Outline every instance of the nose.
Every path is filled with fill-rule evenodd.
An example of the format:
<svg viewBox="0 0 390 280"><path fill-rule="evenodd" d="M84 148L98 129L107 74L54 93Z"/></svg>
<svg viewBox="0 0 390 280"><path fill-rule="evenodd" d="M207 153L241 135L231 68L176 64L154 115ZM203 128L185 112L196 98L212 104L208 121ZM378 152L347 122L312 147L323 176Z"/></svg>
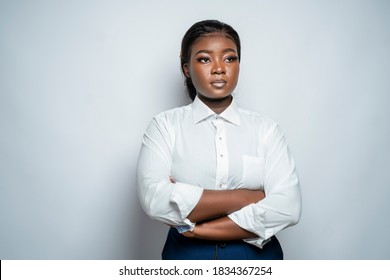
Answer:
<svg viewBox="0 0 390 280"><path fill-rule="evenodd" d="M212 69L212 74L224 74L226 70L225 69L223 62L222 62L218 60L214 61Z"/></svg>

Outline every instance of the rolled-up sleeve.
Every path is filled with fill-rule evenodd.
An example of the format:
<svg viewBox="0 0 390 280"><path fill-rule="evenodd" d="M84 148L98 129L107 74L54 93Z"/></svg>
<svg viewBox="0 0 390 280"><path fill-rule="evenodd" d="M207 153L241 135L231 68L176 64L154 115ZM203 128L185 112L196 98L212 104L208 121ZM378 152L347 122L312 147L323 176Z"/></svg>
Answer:
<svg viewBox="0 0 390 280"><path fill-rule="evenodd" d="M245 239L245 241L261 248L271 237L284 228L294 225L299 221L301 213L301 195L300 186L294 162L287 144L282 132L276 123L272 122L262 131L261 140L264 150L265 163L264 170L264 189L266 197L258 203L249 205L229 215L232 220L241 227L255 234L259 237L251 239Z"/></svg>
<svg viewBox="0 0 390 280"><path fill-rule="evenodd" d="M172 183L170 179L172 162L172 150L174 145L175 137L174 131L171 127L165 115L162 113L155 117L149 125L143 137L142 145L137 164L137 184L139 199L142 207L147 214L152 218L171 225L181 225L186 224L191 225L191 222L186 218L197 204L202 194L203 190L201 187L181 182Z"/></svg>

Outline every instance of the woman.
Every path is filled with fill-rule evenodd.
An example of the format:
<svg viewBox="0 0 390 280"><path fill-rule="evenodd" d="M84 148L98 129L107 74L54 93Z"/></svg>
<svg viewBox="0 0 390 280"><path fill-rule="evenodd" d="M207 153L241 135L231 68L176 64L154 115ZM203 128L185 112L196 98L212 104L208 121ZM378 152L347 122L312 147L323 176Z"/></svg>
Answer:
<svg viewBox="0 0 390 280"><path fill-rule="evenodd" d="M266 116L238 108L232 94L238 81L241 51L240 39L237 33L230 25L214 20L206 20L194 24L183 37L181 49L181 66L188 92L194 103L158 114L149 125L144 135L138 163L137 175L139 196L143 208L150 217L171 226L167 238L162 255L162 259L283 259L283 253L275 234L281 230L298 222L300 216L301 206L300 188L293 160L282 133L277 124Z"/></svg>

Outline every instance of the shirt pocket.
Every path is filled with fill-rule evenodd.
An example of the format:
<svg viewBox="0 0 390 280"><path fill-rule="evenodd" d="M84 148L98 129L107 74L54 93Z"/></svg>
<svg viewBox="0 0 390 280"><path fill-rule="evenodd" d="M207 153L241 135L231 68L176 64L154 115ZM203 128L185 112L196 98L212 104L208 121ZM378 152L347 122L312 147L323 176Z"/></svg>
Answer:
<svg viewBox="0 0 390 280"><path fill-rule="evenodd" d="M244 188L253 189L263 189L264 175L264 159L260 157L251 156L247 155L243 155L243 166L242 164L243 170L243 176L242 181L243 179Z"/></svg>

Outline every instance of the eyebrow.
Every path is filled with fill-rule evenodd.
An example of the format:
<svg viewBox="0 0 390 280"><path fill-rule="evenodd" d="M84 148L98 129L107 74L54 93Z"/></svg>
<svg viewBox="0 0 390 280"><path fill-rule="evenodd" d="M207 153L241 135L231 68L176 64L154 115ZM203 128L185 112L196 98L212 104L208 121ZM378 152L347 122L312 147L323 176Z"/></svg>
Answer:
<svg viewBox="0 0 390 280"><path fill-rule="evenodd" d="M200 50L194 55L197 55L201 53L204 53L209 54L214 52L211 50ZM235 50L231 48L226 48L228 49L225 49L221 52L223 53L232 52L236 53L236 51Z"/></svg>

